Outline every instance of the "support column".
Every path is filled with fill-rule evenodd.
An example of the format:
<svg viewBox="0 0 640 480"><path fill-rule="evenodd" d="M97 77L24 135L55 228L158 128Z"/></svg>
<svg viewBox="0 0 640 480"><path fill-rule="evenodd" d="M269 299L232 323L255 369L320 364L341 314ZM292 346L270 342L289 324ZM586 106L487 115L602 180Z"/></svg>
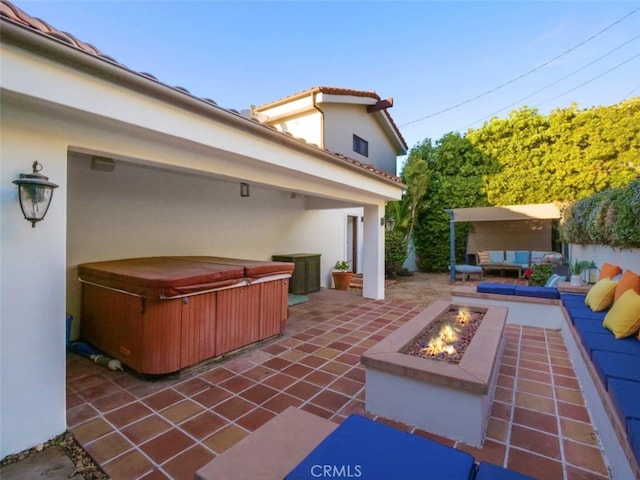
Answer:
<svg viewBox="0 0 640 480"><path fill-rule="evenodd" d="M363 250L363 297L374 299L384 299L385 291L385 275L384 271L385 257L385 236L384 217L385 211L384 204L369 206L364 206L364 227Z"/></svg>
<svg viewBox="0 0 640 480"><path fill-rule="evenodd" d="M455 227L454 212L451 210L444 210L449 213L450 219L450 282L456 282L455 271Z"/></svg>

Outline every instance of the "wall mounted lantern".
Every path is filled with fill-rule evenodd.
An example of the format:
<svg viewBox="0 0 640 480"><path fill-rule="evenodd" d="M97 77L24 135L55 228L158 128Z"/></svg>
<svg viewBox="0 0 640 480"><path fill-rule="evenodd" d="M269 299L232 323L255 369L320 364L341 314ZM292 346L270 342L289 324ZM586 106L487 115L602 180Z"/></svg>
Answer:
<svg viewBox="0 0 640 480"><path fill-rule="evenodd" d="M53 190L59 186L49 181L49 178L39 172L42 170L42 165L35 160L32 165L33 172L20 174L19 179L11 182L18 186L18 194L21 208L25 219L31 222L34 229L36 223L40 221L45 217L51 202Z"/></svg>
<svg viewBox="0 0 640 480"><path fill-rule="evenodd" d="M391 217L387 217L385 223L387 232L388 231L393 231L395 226L396 221L395 218Z"/></svg>
<svg viewBox="0 0 640 480"><path fill-rule="evenodd" d="M239 184L241 188L240 191L241 197L249 197L250 195L250 188L249 183L245 183L243 182Z"/></svg>

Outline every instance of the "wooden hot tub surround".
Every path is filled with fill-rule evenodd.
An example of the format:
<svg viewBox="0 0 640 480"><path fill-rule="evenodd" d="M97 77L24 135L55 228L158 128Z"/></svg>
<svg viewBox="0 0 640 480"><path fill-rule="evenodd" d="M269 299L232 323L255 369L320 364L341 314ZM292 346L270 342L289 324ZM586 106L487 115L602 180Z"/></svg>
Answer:
<svg viewBox="0 0 640 480"><path fill-rule="evenodd" d="M238 349L280 334L286 326L289 278L293 272L293 264L282 262L265 262L217 257L148 257L81 264L77 268L82 287L81 335L83 339L141 374L154 375L172 373L206 360L224 355Z"/></svg>

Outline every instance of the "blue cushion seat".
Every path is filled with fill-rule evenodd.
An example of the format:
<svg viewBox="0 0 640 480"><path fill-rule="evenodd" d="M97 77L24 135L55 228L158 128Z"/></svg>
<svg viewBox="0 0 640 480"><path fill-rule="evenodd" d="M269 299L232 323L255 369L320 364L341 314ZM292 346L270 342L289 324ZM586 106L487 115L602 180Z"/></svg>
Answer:
<svg viewBox="0 0 640 480"><path fill-rule="evenodd" d="M558 299L560 296L557 288L553 287L531 286L516 286L515 291L515 296L522 296L538 298Z"/></svg>
<svg viewBox="0 0 640 480"><path fill-rule="evenodd" d="M349 417L320 443L305 459L286 476L284 480L307 480L316 478L365 478L369 480L407 479L414 478L419 471L421 479L441 480L444 471L448 480L467 480L473 476L474 460L470 454L391 427L356 414ZM437 465L439 468L424 468L428 465ZM325 472L324 467L332 471Z"/></svg>
<svg viewBox="0 0 640 480"><path fill-rule="evenodd" d="M476 480L536 480L532 477L486 462L482 461L479 464L475 479Z"/></svg>
<svg viewBox="0 0 640 480"><path fill-rule="evenodd" d="M640 355L634 355L622 353L596 350L592 354L592 359L597 372L604 384L608 389L608 380L611 378L616 378L628 380L636 382L640 382ZM640 403L640 397L636 400Z"/></svg>
<svg viewBox="0 0 640 480"><path fill-rule="evenodd" d="M564 306L567 310L572 318L584 318L598 321L603 322L606 315L607 311L603 311L595 312L591 311L588 306Z"/></svg>
<svg viewBox="0 0 640 480"><path fill-rule="evenodd" d="M591 318L573 317L573 322L577 330L580 332L605 333L602 325L602 321L595 319Z"/></svg>
<svg viewBox="0 0 640 480"><path fill-rule="evenodd" d="M459 273L482 273L483 271L482 267L480 266L471 265L463 264L456 264L455 267L455 271Z"/></svg>
<svg viewBox="0 0 640 480"><path fill-rule="evenodd" d="M506 295L515 295L515 285L504 284L500 283L494 283L484 282L477 285L477 293L486 293Z"/></svg>
<svg viewBox="0 0 640 480"><path fill-rule="evenodd" d="M614 405L623 420L628 431L631 419L640 420L640 394L640 382L636 382L617 378L609 378L609 391Z"/></svg>
<svg viewBox="0 0 640 480"><path fill-rule="evenodd" d="M630 419L627 423L627 432L629 441L634 455L638 462L640 463L640 420L636 419Z"/></svg>
<svg viewBox="0 0 640 480"><path fill-rule="evenodd" d="M612 333L603 328L602 333L588 332L579 332L582 342L590 357L593 355L593 351L608 351L633 355L640 355L640 343L635 337L629 337L621 339L616 339Z"/></svg>

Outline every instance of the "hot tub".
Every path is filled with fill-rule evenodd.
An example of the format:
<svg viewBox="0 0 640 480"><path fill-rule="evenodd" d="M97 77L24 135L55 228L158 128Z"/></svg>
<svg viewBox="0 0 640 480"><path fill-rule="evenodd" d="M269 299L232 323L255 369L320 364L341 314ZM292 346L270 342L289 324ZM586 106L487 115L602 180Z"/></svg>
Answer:
<svg viewBox="0 0 640 480"><path fill-rule="evenodd" d="M282 333L286 324L287 312L288 284L294 265L286 262L265 262L219 257L147 257L80 264L77 270L82 287L81 335L83 339L141 374L153 375L171 373L212 358L218 357Z"/></svg>

